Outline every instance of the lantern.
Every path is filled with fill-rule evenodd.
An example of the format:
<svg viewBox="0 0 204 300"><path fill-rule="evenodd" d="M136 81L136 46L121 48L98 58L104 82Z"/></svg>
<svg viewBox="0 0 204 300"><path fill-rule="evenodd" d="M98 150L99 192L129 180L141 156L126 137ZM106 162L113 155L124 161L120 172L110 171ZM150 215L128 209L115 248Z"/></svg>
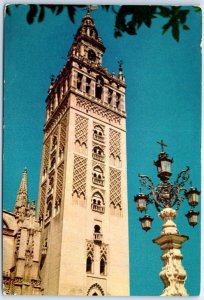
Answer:
<svg viewBox="0 0 204 300"><path fill-rule="evenodd" d="M173 162L173 159L169 159L168 156L168 154L164 152L161 152L158 157L158 160L153 163L157 166L158 177L162 180L168 180L172 174L171 171L171 166Z"/></svg>
<svg viewBox="0 0 204 300"><path fill-rule="evenodd" d="M148 196L141 193L138 194L138 195L134 197L134 201L136 202L136 206L138 211L142 212L146 210L146 206L148 201Z"/></svg>
<svg viewBox="0 0 204 300"><path fill-rule="evenodd" d="M191 210L185 215L188 219L189 225L195 227L193 226L197 225L198 221L198 218L199 212L195 212L192 210Z"/></svg>
<svg viewBox="0 0 204 300"><path fill-rule="evenodd" d="M144 215L144 217L140 218L139 219L141 223L142 229L146 231L146 232L151 229L151 225L152 225L153 218L152 218L148 215Z"/></svg>
<svg viewBox="0 0 204 300"><path fill-rule="evenodd" d="M198 197L200 194L200 193L196 188L190 187L190 189L185 192L185 195L188 200L189 205L192 206L196 206L198 203Z"/></svg>

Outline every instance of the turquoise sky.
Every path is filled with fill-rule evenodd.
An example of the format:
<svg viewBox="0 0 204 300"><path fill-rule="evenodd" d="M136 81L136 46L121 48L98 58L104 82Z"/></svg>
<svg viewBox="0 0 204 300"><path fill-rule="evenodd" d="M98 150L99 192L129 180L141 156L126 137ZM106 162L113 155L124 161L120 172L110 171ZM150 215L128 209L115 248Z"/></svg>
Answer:
<svg viewBox="0 0 204 300"><path fill-rule="evenodd" d="M177 174L189 164L193 185L200 189L201 105L201 14L193 12L189 15L187 24L192 29L181 32L181 39L179 43L175 42L169 32L161 36L161 26L167 20L159 19L155 20L151 29L141 28L137 37L125 35L121 38L115 39L113 35L114 19L114 14L99 9L92 14L97 28L107 49L102 64L107 67L110 72L118 72L118 60L122 59L124 63L123 67L127 85L126 98L127 120L127 144L129 223L131 295L161 295L163 285L158 275L162 266L160 248L151 241L160 235L162 222L158 219L156 210L152 207L147 211L154 219L152 230L146 233L142 230L138 219L141 215L137 212L133 201L134 195L139 192L138 173L150 175L157 183L156 170L153 162L157 157L161 147L155 142L163 138L168 146L167 150L170 156L174 158L172 179L175 180ZM45 100L49 86L51 73L57 75L65 63L67 54L77 29L85 12L81 11L77 13L75 24L72 24L65 13L56 17L47 12L44 22L31 25L26 24L26 12L28 8L23 6L17 9L13 8L11 17L5 17L4 88L4 142L3 207L8 210L13 211L16 195L24 166L28 167L29 196L30 200L37 200L43 135L43 128L45 113ZM200 227L190 228L184 215L189 209L187 203L182 203L176 222L181 233L189 236L189 240L184 245L182 251L184 257L183 264L188 274L186 287L190 295L198 295L200 287Z"/></svg>

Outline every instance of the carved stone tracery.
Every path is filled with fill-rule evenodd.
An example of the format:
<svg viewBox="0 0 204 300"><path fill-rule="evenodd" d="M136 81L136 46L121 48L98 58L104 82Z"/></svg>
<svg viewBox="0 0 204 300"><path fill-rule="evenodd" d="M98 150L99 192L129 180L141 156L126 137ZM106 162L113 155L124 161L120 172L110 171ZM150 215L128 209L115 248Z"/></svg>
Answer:
<svg viewBox="0 0 204 300"><path fill-rule="evenodd" d="M76 155L74 157L74 162L73 181L73 194L76 193L79 198L82 194L83 195L85 199L86 195L86 183L87 165L87 159L83 157Z"/></svg>
<svg viewBox="0 0 204 300"><path fill-rule="evenodd" d="M79 107L84 108L84 110L88 113L92 113L102 117L108 121L109 122L111 122L119 124L121 123L121 119L122 117L109 109L101 106L94 102L80 97L77 97L76 101L76 105Z"/></svg>
<svg viewBox="0 0 204 300"><path fill-rule="evenodd" d="M88 119L80 115L76 114L75 125L75 142L77 142L78 141L80 145L85 144L87 148L88 132Z"/></svg>
<svg viewBox="0 0 204 300"><path fill-rule="evenodd" d="M110 203L115 209L117 206L121 209L122 208L121 197L121 171L110 167Z"/></svg>
<svg viewBox="0 0 204 300"><path fill-rule="evenodd" d="M109 145L110 157L112 154L115 159L118 157L120 160L121 156L121 136L120 132L116 131L112 129L109 129Z"/></svg>

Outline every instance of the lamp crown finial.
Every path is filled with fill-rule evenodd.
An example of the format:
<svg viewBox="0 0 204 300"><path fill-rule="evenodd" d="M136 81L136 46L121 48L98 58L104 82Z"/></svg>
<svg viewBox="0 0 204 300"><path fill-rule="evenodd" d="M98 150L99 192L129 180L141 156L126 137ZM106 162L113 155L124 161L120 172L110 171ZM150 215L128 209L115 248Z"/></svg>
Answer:
<svg viewBox="0 0 204 300"><path fill-rule="evenodd" d="M167 146L161 138L161 141L157 142L157 143L161 145L161 151L164 152L164 147L168 147Z"/></svg>

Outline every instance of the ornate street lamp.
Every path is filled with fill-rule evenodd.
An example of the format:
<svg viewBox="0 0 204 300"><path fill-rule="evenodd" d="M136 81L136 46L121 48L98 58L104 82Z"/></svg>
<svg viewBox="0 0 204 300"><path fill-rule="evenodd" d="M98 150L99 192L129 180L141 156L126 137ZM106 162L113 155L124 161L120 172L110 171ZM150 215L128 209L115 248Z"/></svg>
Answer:
<svg viewBox="0 0 204 300"><path fill-rule="evenodd" d="M164 264L160 276L164 284L164 288L162 296L188 296L187 292L185 288L186 272L182 265L182 255L180 250L182 246L182 243L188 240L188 236L181 235L178 230L176 225L173 220L176 218L178 210L182 201L186 199L191 207L190 211L186 214L189 224L194 227L198 222L198 218L199 212L195 212L192 208L198 204L198 200L200 193L189 181L189 167L179 173L175 182L170 184L169 180L172 175L171 168L173 161L164 150L165 145L162 139L161 142L157 142L161 145L161 151L158 156L158 158L154 163L157 168L157 175L160 179L159 184L155 186L151 178L145 175L139 175L141 185L147 190L147 194L140 193L134 197L138 212L145 212L145 215L141 218L139 218L143 230L147 231L151 229L151 225L153 220L150 216L146 214L147 208L149 204L154 204L159 213L159 217L164 221L161 234L159 237L153 240L154 243L158 244L163 251L162 259ZM188 189L185 187L188 183L190 186Z"/></svg>

